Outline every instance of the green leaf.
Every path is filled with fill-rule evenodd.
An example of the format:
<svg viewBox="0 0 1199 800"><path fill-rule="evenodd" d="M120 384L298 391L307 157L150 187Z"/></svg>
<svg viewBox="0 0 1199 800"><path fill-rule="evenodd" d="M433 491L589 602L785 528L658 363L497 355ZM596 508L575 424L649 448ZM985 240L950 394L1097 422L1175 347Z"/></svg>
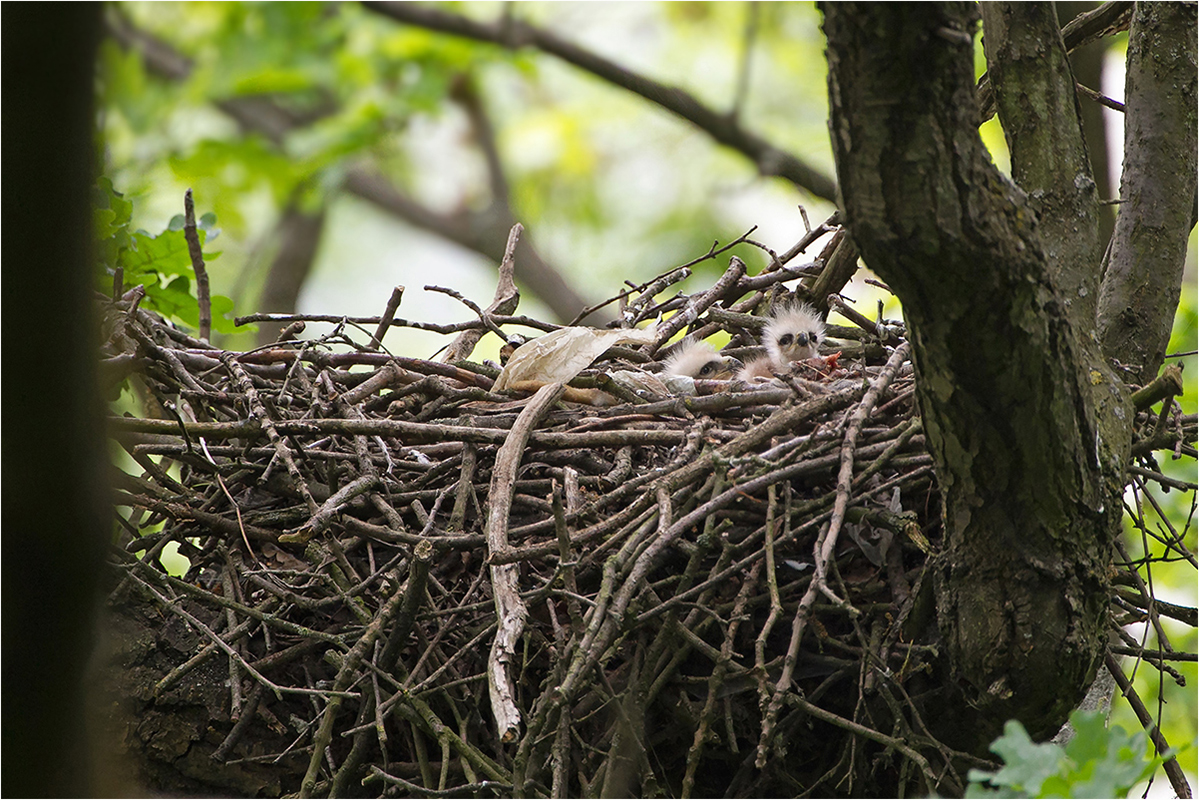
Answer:
<svg viewBox="0 0 1199 800"><path fill-rule="evenodd" d="M1045 780L1056 773L1064 756L1060 748L1052 744L1038 744L1032 741L1022 724L1016 720L1009 720L1005 725L1005 734L992 744L991 750L1003 758L1006 765L990 779L993 784L1008 786L1026 792L1031 796L1038 796Z"/></svg>
<svg viewBox="0 0 1199 800"><path fill-rule="evenodd" d="M993 774L978 770L970 770L966 797L1124 797L1135 785L1149 777L1163 761L1162 757L1147 758L1150 742L1142 730L1130 736L1120 725L1107 729L1103 711L1087 712L1076 711L1069 717L1076 734L1065 748L1051 743L1038 744L1032 741L1019 721L1011 720L1005 726L1005 734L993 743L991 749L1004 758L1005 766Z"/></svg>
<svg viewBox="0 0 1199 800"><path fill-rule="evenodd" d="M214 212L209 212L202 215L197 223L197 228L201 231L205 232L208 236L203 241L210 241L220 235L221 230L217 225L217 218Z"/></svg>
<svg viewBox="0 0 1199 800"><path fill-rule="evenodd" d="M213 295L210 299L211 303L212 327L214 331L224 334L229 334L251 330L252 328L235 326L232 316L234 309L234 303L230 298L219 295Z"/></svg>
<svg viewBox="0 0 1199 800"><path fill-rule="evenodd" d="M101 176L93 190L93 230L96 241L100 265L106 277L117 266L122 252L131 246L128 229L132 213L132 203L120 193L115 191L109 179Z"/></svg>
<svg viewBox="0 0 1199 800"><path fill-rule="evenodd" d="M133 237L133 248L125 253L122 263L128 275L154 272L166 275L194 275L185 237L181 230L169 230L156 237L152 236L140 230Z"/></svg>

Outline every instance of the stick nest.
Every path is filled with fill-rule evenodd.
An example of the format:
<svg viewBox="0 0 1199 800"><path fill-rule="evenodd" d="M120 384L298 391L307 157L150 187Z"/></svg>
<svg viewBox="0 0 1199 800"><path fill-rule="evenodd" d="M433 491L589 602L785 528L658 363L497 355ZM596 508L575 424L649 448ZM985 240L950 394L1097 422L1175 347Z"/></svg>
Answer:
<svg viewBox="0 0 1199 800"><path fill-rule="evenodd" d="M347 320L319 339L285 340L247 354L214 349L137 308L136 294L107 305L108 379L133 386L145 413L112 420L112 433L140 468L119 472L117 578L110 600L122 639L120 691L133 704L123 738L138 755L142 780L162 791L373 796L641 795L851 793L865 784L962 787L952 752L930 736L911 697L927 677L936 638L927 555L940 538L939 504L914 405L911 368L900 326L831 327L823 352L841 351L834 375L798 375L756 386L699 381L697 395L656 395L617 388L608 378L616 370L656 372L672 348L649 345L611 348L565 388L550 384L533 393L492 391L498 368L466 360L480 335L516 320L548 331L558 327L507 315L500 294L492 308L466 323L444 327L455 363L392 356L376 344L386 325L418 325L385 314L375 335ZM736 263L712 291L655 303L671 275L623 294L622 317L633 323L672 311L698 335L730 334L729 354L753 357L763 317L794 269L748 278ZM191 561L186 576L170 576L158 560L169 544ZM167 720L190 720L185 731L166 734Z"/></svg>

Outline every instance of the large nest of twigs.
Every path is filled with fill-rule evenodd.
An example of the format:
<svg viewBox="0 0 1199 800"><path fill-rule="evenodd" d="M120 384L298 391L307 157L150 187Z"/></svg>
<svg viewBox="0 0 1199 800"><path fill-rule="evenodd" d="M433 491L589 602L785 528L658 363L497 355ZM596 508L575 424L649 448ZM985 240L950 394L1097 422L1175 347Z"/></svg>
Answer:
<svg viewBox="0 0 1199 800"><path fill-rule="evenodd" d="M478 336L519 321L550 332L560 327L514 317L502 287L491 309L444 328L452 363L389 355L375 337L389 325L417 325L394 316L343 323L251 352L226 352L187 336L137 307L135 293L107 306L108 364L135 389L145 413L118 421L112 433L140 468L119 474L119 575L110 602L118 632L119 691L132 700L122 737L147 787L171 793L504 796L518 790L535 795L773 795L933 785L947 775L960 792L962 775L913 751L937 752L911 697L928 668L934 626L925 555L940 537L938 500L913 401L912 372L900 323L830 326L815 366L757 382L698 380L678 391L615 382L614 373L660 376L674 332L732 335L724 353L747 362L758 354L763 317L793 294L784 287L821 267L773 268L751 278L737 260L710 291L655 300L680 271L623 294L625 323L660 320L643 343L609 346L565 387L534 380L497 392L498 366L469 360ZM191 560L186 576L171 576L158 559L169 544ZM895 678L880 686L863 665L870 660Z"/></svg>

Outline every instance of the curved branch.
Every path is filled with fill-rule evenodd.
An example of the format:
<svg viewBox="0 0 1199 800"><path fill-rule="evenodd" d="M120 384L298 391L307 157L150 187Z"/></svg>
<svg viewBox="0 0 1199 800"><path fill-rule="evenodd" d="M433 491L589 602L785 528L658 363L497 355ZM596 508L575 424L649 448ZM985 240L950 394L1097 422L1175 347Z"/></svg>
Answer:
<svg viewBox="0 0 1199 800"><path fill-rule="evenodd" d="M647 99L697 126L718 142L742 153L753 161L762 175L784 178L803 190L836 204L836 184L818 170L742 127L733 115L722 114L706 106L685 90L656 82L546 31L519 20L505 17L493 24L486 24L420 4L403 2L364 2L367 8L397 21L452 35L491 43L514 50L528 45L561 59L595 76Z"/></svg>
<svg viewBox="0 0 1199 800"><path fill-rule="evenodd" d="M1133 380L1143 384L1153 379L1162 364L1179 299L1189 233L1196 220L1196 8L1193 4L1145 3L1136 5L1131 26L1127 61L1124 165L1120 189L1121 205L1112 244L1111 259L1104 276L1099 305L1100 336L1106 356L1131 366Z"/></svg>

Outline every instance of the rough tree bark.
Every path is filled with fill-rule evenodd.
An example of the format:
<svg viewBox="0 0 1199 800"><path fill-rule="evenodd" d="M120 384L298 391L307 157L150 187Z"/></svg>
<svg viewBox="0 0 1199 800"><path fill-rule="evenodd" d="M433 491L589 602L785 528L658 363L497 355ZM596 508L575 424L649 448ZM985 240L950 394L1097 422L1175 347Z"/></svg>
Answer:
<svg viewBox="0 0 1199 800"><path fill-rule="evenodd" d="M1073 75L1060 34L1060 28L1054 4L991 2L982 5L987 63L1011 157L1012 178L1028 196L1028 205L1037 212L1041 241L1045 246L1048 266L1074 323L1085 330L1094 326L1099 280L1098 268L1104 246L1099 237L1099 199L1082 130L1082 114L1075 92Z"/></svg>
<svg viewBox="0 0 1199 800"><path fill-rule="evenodd" d="M1181 3L1137 3L1130 28L1125 95L1127 99L1124 163L1120 189L1121 206L1100 298L1100 323L1103 346L1108 355L1129 366L1131 380L1143 384L1155 377L1162 363L1179 297L1188 236L1196 221L1196 5Z"/></svg>
<svg viewBox="0 0 1199 800"><path fill-rule="evenodd" d="M1034 200L997 172L979 138L972 69L972 38L978 13L971 3L823 5L828 49L832 139L847 221L865 260L901 298L915 351L920 408L943 495L947 544L938 568L938 613L950 660L965 694L958 740L981 749L1006 718L1020 718L1035 736L1059 727L1094 676L1106 637L1106 576L1121 517L1120 496L1130 440L1131 405L1091 334L1098 268L1094 186L1078 130L1072 84L1053 13L1029 8L1017 41L1005 40L1015 56L997 85L1001 105L1053 119L1060 139L1013 136L1015 171L1042 194ZM1022 12L1003 7L995 11L999 23ZM1025 51L1048 59L1023 69Z"/></svg>

